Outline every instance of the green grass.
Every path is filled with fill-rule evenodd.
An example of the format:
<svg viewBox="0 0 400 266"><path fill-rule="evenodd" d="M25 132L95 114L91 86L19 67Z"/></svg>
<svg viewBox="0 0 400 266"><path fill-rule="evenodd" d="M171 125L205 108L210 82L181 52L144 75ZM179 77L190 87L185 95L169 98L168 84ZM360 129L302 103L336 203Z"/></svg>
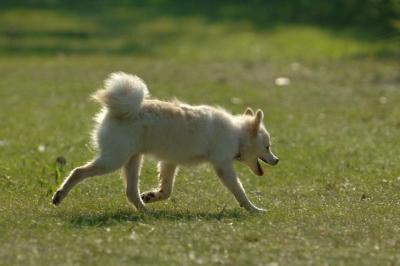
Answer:
<svg viewBox="0 0 400 266"><path fill-rule="evenodd" d="M23 9L18 7L4 9L0 11L0 211L0 265L130 265L134 264L169 265L213 264L244 265L297 265L301 264L364 265L400 265L400 86L399 38L371 39L359 38L348 31L311 25L290 23L261 28L245 20L211 20L195 14L184 16L152 16L146 21L140 9L127 14L120 8L110 9L110 15L96 16L96 11L83 17L79 10L50 8ZM118 173L90 179L76 187L58 208L50 204L52 191L61 181L60 176L93 157L94 153L87 145L94 115L99 108L87 98L101 83L108 73L117 70L136 73L148 83L152 96L163 99L177 98L195 104L205 103L223 106L235 113L240 113L248 106L264 109L266 125L272 135L274 152L282 159L277 167L266 167L266 177L256 177L245 167L237 164L236 168L251 200L258 206L269 210L265 215L251 215L238 206L208 165L192 168L183 168L178 175L174 192L170 200L150 205L151 213L142 215L128 205ZM141 190L147 190L156 184L155 161L147 159L141 177ZM290 77L291 85L281 87L274 84L275 78ZM57 168L56 159L59 155L68 159L64 170ZM128 26L112 28L128 22Z"/></svg>

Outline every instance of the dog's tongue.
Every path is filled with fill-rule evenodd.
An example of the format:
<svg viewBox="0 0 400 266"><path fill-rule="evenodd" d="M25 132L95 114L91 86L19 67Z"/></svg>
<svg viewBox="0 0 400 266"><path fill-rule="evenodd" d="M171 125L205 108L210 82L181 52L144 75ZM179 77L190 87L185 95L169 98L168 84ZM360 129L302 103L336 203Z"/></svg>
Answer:
<svg viewBox="0 0 400 266"><path fill-rule="evenodd" d="M263 176L264 174L263 168L262 168L258 159L257 160L257 164L258 174L259 176Z"/></svg>

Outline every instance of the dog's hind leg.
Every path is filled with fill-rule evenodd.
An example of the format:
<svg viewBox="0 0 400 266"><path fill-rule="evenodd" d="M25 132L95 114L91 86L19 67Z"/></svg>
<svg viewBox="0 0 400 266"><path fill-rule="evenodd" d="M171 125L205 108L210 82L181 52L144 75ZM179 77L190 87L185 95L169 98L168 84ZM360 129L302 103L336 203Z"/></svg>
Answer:
<svg viewBox="0 0 400 266"><path fill-rule="evenodd" d="M145 210L145 206L140 196L139 191L139 183L138 181L140 173L142 160L143 155L138 154L131 157L126 164L122 167L122 177L124 178L126 186L126 195L129 202L133 204L138 210Z"/></svg>
<svg viewBox="0 0 400 266"><path fill-rule="evenodd" d="M60 204L62 200L66 197L70 190L76 185L88 177L102 175L112 172L120 168L123 163L115 160L115 159L111 160L107 160L104 156L101 156L96 159L82 166L75 168L64 181L62 184L53 196L52 201L54 205Z"/></svg>
<svg viewBox="0 0 400 266"><path fill-rule="evenodd" d="M257 207L248 199L245 193L244 189L233 168L231 164L225 164L223 165L216 165L215 168L217 174L222 182L229 190L235 197L238 202L239 202L240 206L251 212L262 212L266 210Z"/></svg>
<svg viewBox="0 0 400 266"><path fill-rule="evenodd" d="M141 197L144 202L149 203L169 198L172 192L174 183L174 179L177 171L177 168L175 164L168 163L168 162L163 161L158 164L159 176L159 187L152 191L148 191L141 194Z"/></svg>

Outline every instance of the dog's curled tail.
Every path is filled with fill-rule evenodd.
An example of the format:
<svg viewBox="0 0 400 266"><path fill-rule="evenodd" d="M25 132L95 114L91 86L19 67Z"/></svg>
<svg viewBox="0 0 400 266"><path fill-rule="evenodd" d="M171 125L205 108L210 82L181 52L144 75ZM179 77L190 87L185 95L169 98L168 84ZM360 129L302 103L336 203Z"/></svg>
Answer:
<svg viewBox="0 0 400 266"><path fill-rule="evenodd" d="M112 115L121 117L128 116L132 116L138 113L145 97L149 96L148 88L142 79L134 75L127 74L123 72L114 72L116 73L111 73L104 83L105 89L98 90L92 95L92 99L98 102L108 110Z"/></svg>

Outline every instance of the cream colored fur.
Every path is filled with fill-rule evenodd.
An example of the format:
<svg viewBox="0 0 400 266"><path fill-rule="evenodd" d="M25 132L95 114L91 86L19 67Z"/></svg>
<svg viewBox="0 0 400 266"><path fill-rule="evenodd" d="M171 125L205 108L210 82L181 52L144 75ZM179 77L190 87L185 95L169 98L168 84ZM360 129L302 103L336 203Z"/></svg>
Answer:
<svg viewBox="0 0 400 266"><path fill-rule="evenodd" d="M211 164L222 182L233 194L240 205L250 211L264 211L252 204L246 195L232 165L235 160L246 163L256 175L264 175L258 159L275 166L279 159L272 154L270 147L270 137L263 124L263 112L259 109L255 114L249 107L244 114L234 116L223 109L205 105L193 106L176 101L172 102L166 102L149 98L148 88L141 79L135 76L120 72L111 74L105 82L105 89L97 91L92 97L104 107L96 117L96 127L92 134L93 142L98 149L98 156L92 161L73 170L53 196L53 203L58 205L73 187L81 181L90 176L106 174L121 168L126 185L126 194L129 201L139 210L145 210L145 203L167 199L172 192L174 180L178 165L187 165L207 162ZM159 173L160 185L156 189L140 194L138 184L143 154L151 154L159 160Z"/></svg>

